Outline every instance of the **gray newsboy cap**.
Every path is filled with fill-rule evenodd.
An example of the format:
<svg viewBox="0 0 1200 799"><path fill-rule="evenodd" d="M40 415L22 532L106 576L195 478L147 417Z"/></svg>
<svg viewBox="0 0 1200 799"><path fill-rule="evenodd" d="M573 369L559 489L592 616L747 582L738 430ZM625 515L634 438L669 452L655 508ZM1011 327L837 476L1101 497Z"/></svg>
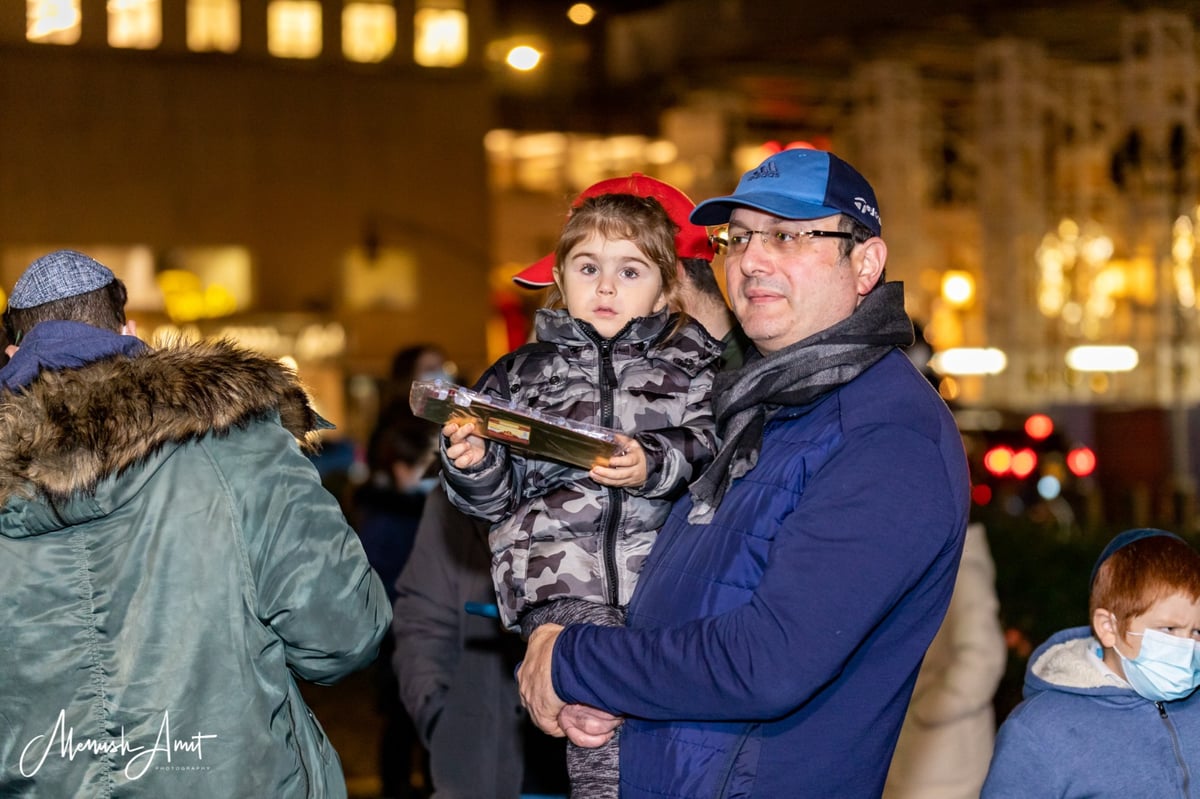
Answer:
<svg viewBox="0 0 1200 799"><path fill-rule="evenodd" d="M101 288L115 280L115 275L108 268L83 253L66 249L56 251L41 257L32 262L15 284L7 306L14 309L24 309L71 297Z"/></svg>

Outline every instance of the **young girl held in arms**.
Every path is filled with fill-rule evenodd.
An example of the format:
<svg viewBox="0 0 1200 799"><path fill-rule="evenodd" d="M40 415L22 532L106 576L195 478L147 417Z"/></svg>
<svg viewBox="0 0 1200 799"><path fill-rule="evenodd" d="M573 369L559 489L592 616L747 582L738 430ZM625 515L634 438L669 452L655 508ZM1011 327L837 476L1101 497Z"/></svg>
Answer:
<svg viewBox="0 0 1200 799"><path fill-rule="evenodd" d="M476 388L547 413L620 431L618 454L590 471L517 453L505 445L473 435L474 425L445 424L442 451L447 496L463 511L492 522L493 575L502 622L526 636L543 623L587 623L618 626L655 537L674 500L711 460L716 444L710 401L712 379L722 347L677 307L678 276L673 224L657 200L626 194L608 194L585 199L569 216L555 251L555 288L535 319L537 340L502 358L486 372ZM567 745L572 799L594 799L618 796L617 737L597 749Z"/></svg>

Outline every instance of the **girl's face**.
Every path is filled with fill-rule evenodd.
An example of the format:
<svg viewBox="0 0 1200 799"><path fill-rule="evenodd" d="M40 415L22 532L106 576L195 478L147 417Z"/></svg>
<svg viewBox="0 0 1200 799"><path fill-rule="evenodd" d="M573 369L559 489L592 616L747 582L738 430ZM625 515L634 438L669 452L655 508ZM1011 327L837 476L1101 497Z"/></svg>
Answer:
<svg viewBox="0 0 1200 799"><path fill-rule="evenodd" d="M615 336L632 318L645 316L663 307L666 303L660 271L631 240L609 239L596 232L568 252L557 278L568 311L573 317L590 323L603 338Z"/></svg>

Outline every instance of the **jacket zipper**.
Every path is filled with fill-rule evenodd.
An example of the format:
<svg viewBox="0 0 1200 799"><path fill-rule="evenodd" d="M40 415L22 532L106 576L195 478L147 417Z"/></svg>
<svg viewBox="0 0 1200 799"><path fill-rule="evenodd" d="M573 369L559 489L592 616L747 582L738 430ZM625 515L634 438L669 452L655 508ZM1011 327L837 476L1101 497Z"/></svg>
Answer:
<svg viewBox="0 0 1200 799"><path fill-rule="evenodd" d="M604 515L602 526L602 544L608 604L614 607L619 607L619 578L616 555L618 529L622 513L623 496L620 489L607 486L608 508ZM612 360L612 340L599 340L600 364L599 384L601 403L601 426L608 428L613 428L615 414L614 397L616 378Z"/></svg>
<svg viewBox="0 0 1200 799"><path fill-rule="evenodd" d="M1170 735L1176 760L1182 772L1183 780L1183 796L1190 796L1190 775L1188 767L1182 755L1176 729L1168 716L1164 702L1158 701L1154 703Z"/></svg>

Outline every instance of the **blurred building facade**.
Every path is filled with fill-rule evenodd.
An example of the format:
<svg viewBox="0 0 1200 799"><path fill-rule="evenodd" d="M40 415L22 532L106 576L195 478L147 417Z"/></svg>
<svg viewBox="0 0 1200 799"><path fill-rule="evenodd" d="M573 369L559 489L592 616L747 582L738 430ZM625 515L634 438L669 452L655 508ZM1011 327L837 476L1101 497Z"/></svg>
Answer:
<svg viewBox="0 0 1200 799"><path fill-rule="evenodd" d="M1196 8L1187 4L1133 11L1123 4L1093 3L917 3L894 17L840 19L836 9L820 21L771 3L697 0L664 4L609 19L603 56L609 94L659 103L650 125L645 104L599 130L563 130L492 133L493 185L517 194L543 187L565 198L596 178L632 168L652 172L700 197L729 191L742 173L774 148L801 141L843 153L873 179L885 210L890 276L905 281L913 314L926 321L935 347L970 345L1003 348L1009 366L995 376L946 389L962 400L1020 407L1075 401L1171 402L1181 388L1194 400L1200 390L1200 364L1194 351L1176 347L1194 334L1194 246L1200 165ZM1124 342L1138 349L1140 373L1070 369L1064 357L1070 346ZM975 288L966 305L953 305L941 292L946 272L962 273Z"/></svg>
<svg viewBox="0 0 1200 799"><path fill-rule="evenodd" d="M490 0L449 3L296 2L277 0L178 0L116 3L103 0L11 0L0 7L0 283L8 288L31 258L57 246L84 249L108 263L131 287L131 311L145 333L230 334L279 357L292 356L327 414L354 435L370 421L355 419L354 403L370 402L369 386L348 382L352 375L386 375L392 353L402 345L431 338L444 346L467 371L487 365L482 327L488 310L489 222L483 138L494 122L482 55L492 18Z"/></svg>
<svg viewBox="0 0 1200 799"><path fill-rule="evenodd" d="M1194 409L1200 396L1194 253L1200 174L1199 9L1184 0L1132 5L1114 0L911 2L808 12L792 3L742 0L598 0L584 13L556 0L15 0L0 6L0 281L8 286L31 258L54 246L80 246L111 264L131 286L134 312L159 329L195 334L229 332L298 363L332 417L360 438L369 419L372 386L397 348L429 339L447 349L466 381L523 337L538 296L513 288L510 274L551 249L572 196L595 180L638 170L673 182L697 199L731 190L739 175L774 149L804 143L837 151L859 166L877 185L890 249L889 277L905 281L908 307L937 352L966 347L1003 354L1005 368L982 374L945 367L940 390L962 406L1014 410L1090 409L1085 428L1094 439L1112 435L1124 413L1137 411L1164 444L1165 481L1187 493L1199 468ZM542 55L536 69L508 69L504 54L524 43ZM1099 363L1085 346L1126 346Z"/></svg>
<svg viewBox="0 0 1200 799"><path fill-rule="evenodd" d="M860 167L877 187L890 251L888 277L905 281L908 307L937 352L969 347L1004 361L942 368L942 395L964 407L1061 412L1090 443L1116 442L1101 458L1101 471L1130 448L1120 432L1134 413L1159 447L1125 468L1128 477L1169 494L1194 495L1200 368L1195 292L1200 156L1197 52L1200 11L1193 3L970 3L915 2L900 8L830 8L818 16L776 3L691 0L663 3L609 18L601 40L609 115L584 132L565 120L560 131L492 131L489 151L497 197L521 197L540 185L552 191L561 214L572 192L607 174L639 169L671 181L698 199L731 190L741 173L776 148L802 143L835 150ZM513 229L503 209L517 207L503 199L494 206L497 230ZM595 68L578 72L585 83L595 79Z"/></svg>

